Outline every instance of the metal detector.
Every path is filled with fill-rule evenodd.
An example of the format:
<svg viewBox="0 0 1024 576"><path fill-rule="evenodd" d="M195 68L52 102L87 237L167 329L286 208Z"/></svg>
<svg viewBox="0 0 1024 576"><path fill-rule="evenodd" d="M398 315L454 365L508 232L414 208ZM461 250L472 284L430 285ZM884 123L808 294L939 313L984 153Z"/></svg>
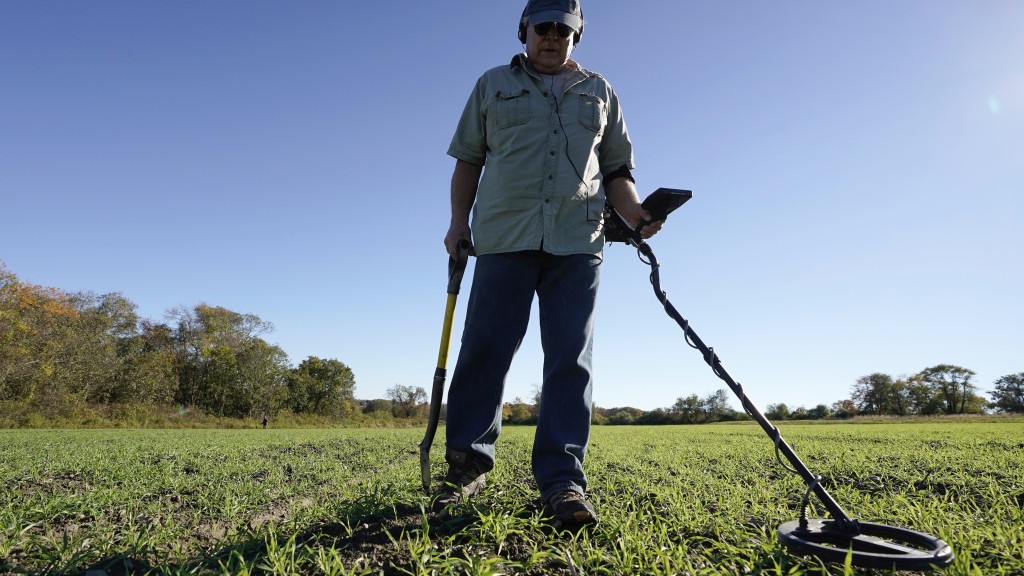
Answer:
<svg viewBox="0 0 1024 576"><path fill-rule="evenodd" d="M684 331L687 344L699 351L716 376L725 382L741 401L744 409L761 427L774 442L777 457L782 454L792 467L779 460L783 467L801 477L808 487L803 499L800 519L779 525L778 532L779 540L791 553L815 556L824 561L842 563L850 556L852 564L859 567L901 570L918 570L949 565L955 557L951 547L942 540L928 534L888 525L861 522L849 516L822 485L822 478L812 473L783 439L779 430L768 421L746 396L740 384L727 373L713 349L704 343L670 302L660 285L659 264L650 246L640 237L640 227L633 230L609 204L605 207L605 235L608 242L624 242L637 248L639 259L651 267L650 279L656 295L668 314ZM669 213L692 197L691 191L660 188L642 202L655 221L666 219ZM811 493L815 494L831 515L831 519L808 519L807 510Z"/></svg>
<svg viewBox="0 0 1024 576"><path fill-rule="evenodd" d="M446 374L447 359L457 298L472 246L468 240L460 240L457 247L457 257L448 259L448 274L447 301L437 364L434 373L427 428L424 437L419 446L420 452L421 478L423 489L429 493L430 487L430 451L439 421Z"/></svg>

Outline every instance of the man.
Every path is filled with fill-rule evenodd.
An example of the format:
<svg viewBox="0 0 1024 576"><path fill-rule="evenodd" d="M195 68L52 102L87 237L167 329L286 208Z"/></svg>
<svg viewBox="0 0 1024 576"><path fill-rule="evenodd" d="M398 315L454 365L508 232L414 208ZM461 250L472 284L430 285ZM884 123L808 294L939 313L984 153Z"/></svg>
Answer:
<svg viewBox="0 0 1024 576"><path fill-rule="evenodd" d="M477 258L460 353L453 373L448 398L446 459L449 466L445 481L435 494L434 509L445 515L451 506L479 492L494 464L494 445L500 431L504 382L513 357L526 331L534 294L538 299L544 360L540 410L531 463L544 505L558 527L596 523L598 515L586 497L587 480L582 467L590 434L592 381L591 359L594 313L604 241L602 214L606 199L647 239L662 227L641 207L630 171L634 165L631 145L616 95L605 78L581 67L569 57L583 35L584 23L578 0L529 0L519 24L519 39L526 49L508 64L488 70L477 80L447 154L457 159L451 183L451 223L443 243L454 258L459 241L471 239Z"/></svg>

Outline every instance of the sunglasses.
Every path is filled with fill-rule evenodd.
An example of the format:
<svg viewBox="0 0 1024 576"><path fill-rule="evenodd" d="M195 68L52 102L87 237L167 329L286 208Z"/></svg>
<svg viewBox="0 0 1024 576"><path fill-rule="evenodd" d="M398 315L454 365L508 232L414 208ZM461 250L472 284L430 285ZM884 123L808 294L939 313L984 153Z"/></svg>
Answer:
<svg viewBox="0 0 1024 576"><path fill-rule="evenodd" d="M562 38L567 38L575 32L573 28L563 23L547 22L534 25L534 30L537 35L544 36L548 34L552 27L556 27L558 36Z"/></svg>

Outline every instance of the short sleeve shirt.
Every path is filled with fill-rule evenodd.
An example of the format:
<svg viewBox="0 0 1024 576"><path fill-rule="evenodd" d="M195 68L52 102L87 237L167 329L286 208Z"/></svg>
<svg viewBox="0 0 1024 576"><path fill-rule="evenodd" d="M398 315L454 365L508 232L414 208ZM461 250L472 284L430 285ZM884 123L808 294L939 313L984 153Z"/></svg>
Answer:
<svg viewBox="0 0 1024 576"><path fill-rule="evenodd" d="M600 254L604 242L602 216L605 199L601 177L624 166L634 168L632 147L616 94L605 78L570 62L574 68L565 79L563 92L552 97L553 78L533 71L522 54L518 54L509 65L493 68L479 77L464 110L447 154L483 168L473 209L472 232L477 255L540 249L555 255Z"/></svg>

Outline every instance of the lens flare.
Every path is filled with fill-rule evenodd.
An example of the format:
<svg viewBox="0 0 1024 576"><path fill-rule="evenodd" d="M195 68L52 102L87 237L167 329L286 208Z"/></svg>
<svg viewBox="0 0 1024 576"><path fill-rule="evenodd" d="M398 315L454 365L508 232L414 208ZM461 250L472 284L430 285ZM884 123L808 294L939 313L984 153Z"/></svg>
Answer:
<svg viewBox="0 0 1024 576"><path fill-rule="evenodd" d="M994 114L999 113L1000 109L1000 103L997 98L993 97L988 98L988 107L990 111Z"/></svg>

